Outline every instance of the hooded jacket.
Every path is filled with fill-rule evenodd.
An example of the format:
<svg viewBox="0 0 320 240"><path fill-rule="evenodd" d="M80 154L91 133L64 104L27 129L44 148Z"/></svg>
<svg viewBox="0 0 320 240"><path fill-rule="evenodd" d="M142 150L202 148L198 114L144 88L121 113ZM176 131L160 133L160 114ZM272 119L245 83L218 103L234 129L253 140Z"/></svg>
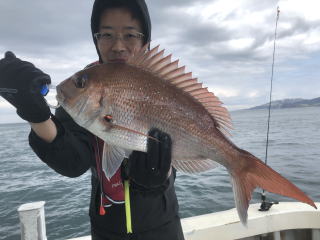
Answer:
<svg viewBox="0 0 320 240"><path fill-rule="evenodd" d="M91 223L92 233L96 233L102 236L107 236L111 239L119 239L114 236L127 236L126 231L125 210L123 204L116 204L107 209L106 214L102 216L99 214L100 198L100 182L97 176L97 169L92 141L93 135L85 129L76 124L70 116L60 107L56 112L52 119L57 127L58 133L55 139L52 143L48 143L39 138L32 130L29 136L29 143L33 150L41 160L54 170L63 176L72 177L78 177L91 168L92 174L91 182L92 186L91 197L89 212ZM131 187L130 190L132 222L134 233L141 233L149 231L151 235L155 229L159 229L158 234L160 239L183 239L182 231L178 214L178 206L174 186L175 174L172 174L168 180L165 187L160 190L152 191ZM91 20L92 34L98 30L101 13L107 8L113 6L124 6L131 5L140 10L145 37L145 43L150 42L151 30L151 24L149 15L146 4L143 0L96 0L93 6L92 16ZM163 226L167 225L170 221L175 223L171 230L171 234L176 234L180 237L168 237L168 230L164 230ZM97 48L97 50L101 62L100 54ZM93 39L97 47L94 37Z"/></svg>
<svg viewBox="0 0 320 240"><path fill-rule="evenodd" d="M34 131L31 131L29 138L29 143L33 150L41 160L58 173L64 176L71 177L78 177L90 169L92 173L91 182L92 187L89 213L91 222L91 226L93 230L103 236L108 236L111 234L126 236L126 220L124 204L115 204L106 209L106 214L102 216L99 214L100 200L100 191L101 185L97 173L97 168L94 153L94 148L92 143L93 135L89 132L75 123L71 117L60 107L52 118L58 129L58 134L52 143L48 143L38 137ZM139 233L159 227L175 219L178 215L178 206L174 186L175 174L172 174L163 188L154 190L142 189L132 184L130 188L131 210L133 233Z"/></svg>

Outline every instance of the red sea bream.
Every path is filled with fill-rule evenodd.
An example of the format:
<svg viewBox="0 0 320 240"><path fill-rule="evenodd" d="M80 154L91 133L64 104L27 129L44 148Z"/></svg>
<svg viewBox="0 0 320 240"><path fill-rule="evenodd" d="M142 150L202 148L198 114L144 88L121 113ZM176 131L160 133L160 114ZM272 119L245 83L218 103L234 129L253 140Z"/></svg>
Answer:
<svg viewBox="0 0 320 240"><path fill-rule="evenodd" d="M163 57L164 50L158 52L158 47L147 52L145 47L141 50L136 52L127 63L109 63L96 65L78 72L60 84L57 88L57 99L60 104L77 123L105 141L103 159L105 172L108 177L112 176L119 167L123 159L130 151L134 150L146 152L146 144L148 137L148 131L152 128L157 128L167 133L171 136L173 144L172 151L172 164L178 171L193 173L211 169L220 164L226 168L231 178L236 205L240 219L245 225L247 218L247 211L252 192L257 187L301 201L316 208L314 202L293 184L276 172L250 153L235 146L227 136L231 125L229 113L216 96L205 88L189 73L185 73L185 67L178 67L178 61L171 62L171 55Z"/></svg>

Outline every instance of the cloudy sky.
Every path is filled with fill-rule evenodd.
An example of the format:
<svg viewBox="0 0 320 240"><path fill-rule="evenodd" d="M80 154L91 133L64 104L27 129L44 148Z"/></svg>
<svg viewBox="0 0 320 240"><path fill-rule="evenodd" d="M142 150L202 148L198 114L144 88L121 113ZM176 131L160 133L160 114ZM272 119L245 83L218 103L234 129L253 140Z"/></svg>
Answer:
<svg viewBox="0 0 320 240"><path fill-rule="evenodd" d="M268 102L269 94L274 34L277 6L279 6L281 11L278 26L278 38L276 48L273 99L296 98L314 98L320 96L320 13L320 1L315 0L202 0L147 0L150 10L153 26L152 34L153 46L160 44L167 54L173 53L174 58L179 58L181 65L184 65L220 98L230 110L240 109L262 104ZM93 0L57 0L53 1L33 0L26 1L14 0L7 1L1 0L0 5L0 57L8 50L13 51L18 57L32 62L39 68L50 75L55 85L97 58L90 34L90 17ZM0 123L22 121L15 115L15 110L0 97ZM53 98L54 91L49 98Z"/></svg>

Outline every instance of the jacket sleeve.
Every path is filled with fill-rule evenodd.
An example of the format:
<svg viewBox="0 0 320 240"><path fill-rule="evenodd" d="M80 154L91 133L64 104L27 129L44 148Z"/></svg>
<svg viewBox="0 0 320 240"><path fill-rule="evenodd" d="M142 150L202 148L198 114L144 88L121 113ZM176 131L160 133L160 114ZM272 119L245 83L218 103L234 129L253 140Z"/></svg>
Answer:
<svg viewBox="0 0 320 240"><path fill-rule="evenodd" d="M29 143L31 147L40 159L59 174L69 177L78 177L87 171L93 163L93 152L90 133L75 123L71 117L60 107L56 112L56 115L51 118L54 122L58 130L57 135L53 142L49 143L43 141L32 129L29 135Z"/></svg>

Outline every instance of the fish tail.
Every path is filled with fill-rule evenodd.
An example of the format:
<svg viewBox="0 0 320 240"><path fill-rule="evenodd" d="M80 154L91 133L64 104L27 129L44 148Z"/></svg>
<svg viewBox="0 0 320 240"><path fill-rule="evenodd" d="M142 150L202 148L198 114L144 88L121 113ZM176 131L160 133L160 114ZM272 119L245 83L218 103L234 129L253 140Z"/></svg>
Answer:
<svg viewBox="0 0 320 240"><path fill-rule="evenodd" d="M308 204L316 208L317 208L313 200L312 200L304 193L292 183L283 177L278 173L269 167L260 160L248 152L240 149L240 158L245 158L239 161L247 163L241 170L237 171L230 172L232 179L233 189L235 197L236 206L241 222L246 226L247 218L247 211L253 190L257 187L259 187L267 191L289 197Z"/></svg>

